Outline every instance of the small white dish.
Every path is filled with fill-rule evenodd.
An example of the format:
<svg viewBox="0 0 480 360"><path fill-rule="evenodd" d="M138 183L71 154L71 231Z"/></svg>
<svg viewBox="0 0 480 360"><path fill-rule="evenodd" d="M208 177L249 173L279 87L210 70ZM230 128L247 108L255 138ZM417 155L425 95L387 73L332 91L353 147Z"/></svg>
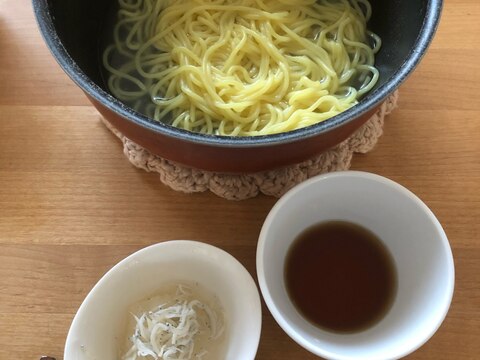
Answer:
<svg viewBox="0 0 480 360"><path fill-rule="evenodd" d="M398 359L417 349L432 336L444 320L451 302L454 286L454 263L448 240L440 224L430 209L414 194L399 184L380 176L364 172L346 171L318 176L296 186L281 198L272 209L265 221L260 235L257 251L257 271L260 288L266 304L276 321L291 338L307 350L326 359L345 360L377 360ZM293 305L286 290L284 279L285 258L291 244L301 232L315 224L330 220L341 220L356 223L370 230L379 237L392 255L396 267L398 280L397 294L391 308L384 318L375 325L363 331L351 334L340 334L322 330L308 322Z"/></svg>
<svg viewBox="0 0 480 360"><path fill-rule="evenodd" d="M150 296L167 283L187 281L196 282L207 291L216 295L223 309L226 323L226 352L225 359L234 360L254 360L258 346L261 328L261 306L260 297L254 281L249 273L233 256L218 248L204 243L184 240L164 242L144 248L122 260L103 276L86 297L75 316L68 334L64 354L64 360L119 360L119 350L126 340L125 321L131 315L128 311L129 306Z"/></svg>

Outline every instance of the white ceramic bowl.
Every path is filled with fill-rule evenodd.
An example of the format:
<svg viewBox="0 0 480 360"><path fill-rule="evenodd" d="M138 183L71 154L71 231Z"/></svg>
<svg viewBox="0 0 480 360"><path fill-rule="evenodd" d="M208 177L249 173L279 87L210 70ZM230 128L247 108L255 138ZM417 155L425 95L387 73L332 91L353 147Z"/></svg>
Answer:
<svg viewBox="0 0 480 360"><path fill-rule="evenodd" d="M454 266L451 250L446 236L440 224L428 207L415 195L397 183L377 175L360 172L348 171L323 175L309 180L292 189L278 201L269 214L262 228L257 249L257 270L260 287L267 306L278 323L291 338L311 352L328 359L353 360L374 360L397 359L415 350L428 340L438 328L446 315L452 298L454 285ZM381 321L367 330L353 334L337 334L319 329L304 319L290 301L284 282L284 260L290 245L300 232L314 224L329 220L344 220L359 224L373 231L384 243L392 255L397 269L398 283L397 294L391 309Z"/></svg>
<svg viewBox="0 0 480 360"><path fill-rule="evenodd" d="M88 295L80 307L73 321L67 337L64 355L64 360L118 360L119 349L125 341L125 318L132 315L127 310L129 306L153 294L164 284L179 281L198 282L201 287L217 296L223 308L227 325L226 339L227 347L225 358L231 360L254 360L258 346L261 328L261 307L260 298L256 285L247 270L232 256L219 248L200 242L178 240L160 243L143 249L131 255L116 265L101 278Z"/></svg>

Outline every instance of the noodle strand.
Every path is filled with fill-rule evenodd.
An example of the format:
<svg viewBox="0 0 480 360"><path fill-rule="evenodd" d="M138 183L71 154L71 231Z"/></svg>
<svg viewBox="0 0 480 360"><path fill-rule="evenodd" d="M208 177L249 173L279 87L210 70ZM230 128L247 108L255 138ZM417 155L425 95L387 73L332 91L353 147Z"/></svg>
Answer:
<svg viewBox="0 0 480 360"><path fill-rule="evenodd" d="M371 16L371 7L368 0L119 0L118 20L113 30L113 44L106 48L103 55L103 63L109 74L108 86L113 95L128 105L154 119L186 130L209 134L233 136L250 136L265 135L293 130L312 125L334 116L358 103L359 99L374 87L380 75L374 64L375 56L381 45L381 38L366 29L366 25Z"/></svg>

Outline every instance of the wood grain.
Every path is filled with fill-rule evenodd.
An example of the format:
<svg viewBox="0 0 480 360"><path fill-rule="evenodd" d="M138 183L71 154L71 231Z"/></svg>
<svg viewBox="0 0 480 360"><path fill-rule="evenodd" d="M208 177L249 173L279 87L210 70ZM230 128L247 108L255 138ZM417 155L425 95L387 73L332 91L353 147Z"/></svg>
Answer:
<svg viewBox="0 0 480 360"><path fill-rule="evenodd" d="M129 254L145 246L169 239L197 239L223 248L240 260L255 278L255 254L257 238L264 218L276 200L265 196L242 202L228 202L208 193L189 195L177 193L161 185L156 175L146 173L131 166L123 156L118 140L101 125L98 115L80 91L59 68L41 39L28 0L0 0L0 359L37 359L45 353L61 359L66 335L73 316L89 290L110 267ZM432 46L419 67L402 87L399 107L387 120L383 136L375 150L368 154L354 156L352 168L381 174L399 182L418 194L437 215L450 239L456 266L456 289L451 309L441 328L427 344L406 358L431 360L478 359L480 352L480 162L480 102L477 97L480 81L480 3L476 0L446 0L441 24ZM264 306L262 335L257 360L315 359L286 336Z"/></svg>

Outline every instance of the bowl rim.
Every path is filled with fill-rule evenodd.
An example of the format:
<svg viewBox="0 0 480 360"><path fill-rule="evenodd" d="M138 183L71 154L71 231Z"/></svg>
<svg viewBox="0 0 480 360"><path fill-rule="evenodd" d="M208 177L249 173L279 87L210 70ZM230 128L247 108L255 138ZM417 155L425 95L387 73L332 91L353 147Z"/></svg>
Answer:
<svg viewBox="0 0 480 360"><path fill-rule="evenodd" d="M192 240L166 240L161 242L150 245L135 251L118 262L105 273L101 277L89 291L76 312L69 328L64 347L64 359L70 359L75 350L75 337L78 327L82 325L82 314L88 310L94 303L92 299L99 288L103 287L105 283L108 283L114 277L118 277L124 270L129 268L131 263L142 260L144 255L167 250L171 252L178 248L179 251L194 250L189 252L189 255L195 255L198 259L207 258L213 254L218 257L220 261L216 263L220 270L225 263L229 263L232 267L236 277L245 279L248 284L248 288L241 292L238 296L244 296L253 297L254 301L248 303L254 307L254 309L251 314L251 320L249 323L249 331L248 335L252 340L252 346L249 351L252 355L251 360L253 360L258 350L260 340L262 323L262 314L260 294L253 278L247 269L232 255L226 251L218 247L203 242ZM222 294L217 294L221 302Z"/></svg>
<svg viewBox="0 0 480 360"><path fill-rule="evenodd" d="M285 332L291 338L298 344L312 353L325 358L335 360L354 360L350 357L329 352L305 340L285 319L282 313L277 306L277 302L271 295L266 279L264 262L266 254L265 253L266 233L275 220L276 214L279 210L287 205L289 201L311 185L321 183L326 180L334 180L340 178L361 179L380 184L392 189L413 201L428 217L438 232L440 237L441 245L446 255L449 276L445 290L446 300L435 322L432 322L432 326L429 332L425 332L424 336L415 339L410 347L391 355L388 360L403 358L425 344L437 331L445 319L450 307L453 298L455 282L455 271L453 255L447 236L440 222L432 211L418 196L402 185L388 178L372 173L361 171L349 170L324 174L311 178L294 187L285 194L272 208L264 221L259 237L256 256L257 277L262 296L267 307L277 323Z"/></svg>
<svg viewBox="0 0 480 360"><path fill-rule="evenodd" d="M400 86L416 67L425 54L433 38L439 23L444 0L428 0L425 17L418 36L406 60L388 80L381 86L368 94L360 103L341 113L322 122L303 128L282 133L256 136L235 137L195 133L152 120L144 115L135 111L124 104L91 80L87 76L70 56L57 34L52 19L49 8L49 0L32 0L35 16L42 35L50 51L63 70L81 89L99 103L128 121L154 133L172 138L177 138L192 143L221 147L260 147L294 142L329 132L366 114L386 99L388 95Z"/></svg>

